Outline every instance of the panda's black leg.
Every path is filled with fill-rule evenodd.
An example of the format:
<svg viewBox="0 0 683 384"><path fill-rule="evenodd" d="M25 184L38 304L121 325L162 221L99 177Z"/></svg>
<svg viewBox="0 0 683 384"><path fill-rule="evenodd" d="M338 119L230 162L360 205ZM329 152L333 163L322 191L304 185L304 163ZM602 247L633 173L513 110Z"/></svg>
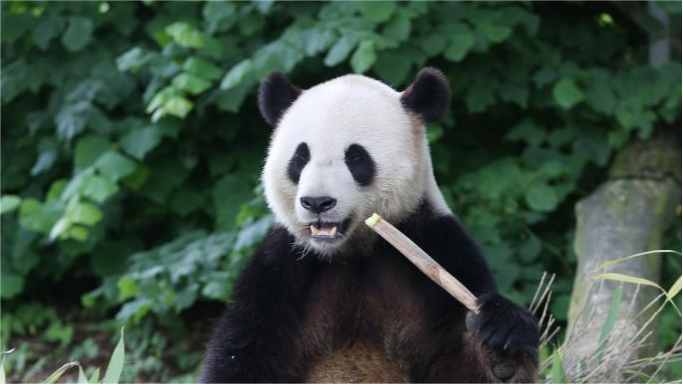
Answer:
<svg viewBox="0 0 683 384"><path fill-rule="evenodd" d="M480 311L479 315L468 314L466 324L467 331L465 335L466 342L476 351L476 355L481 364L482 374L491 381L506 382L532 382L537 379L538 369L538 358L539 336L538 323L535 317L526 309L516 305L496 293L489 293L479 297Z"/></svg>

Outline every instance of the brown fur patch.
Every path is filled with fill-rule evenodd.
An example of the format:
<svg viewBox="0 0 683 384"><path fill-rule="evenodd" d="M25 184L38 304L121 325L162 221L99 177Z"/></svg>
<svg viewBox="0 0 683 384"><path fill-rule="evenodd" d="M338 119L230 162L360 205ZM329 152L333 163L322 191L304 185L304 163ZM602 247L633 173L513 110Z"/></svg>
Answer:
<svg viewBox="0 0 683 384"><path fill-rule="evenodd" d="M484 347L479 339L466 330L464 311L441 312L437 304L446 294L432 283L403 258L379 253L370 258L337 263L324 267L312 285L302 321L302 334L296 345L305 367L304 382L406 382L410 380L436 382L502 382L494 374L494 367L501 364L513 366L514 374L505 382L533 382L536 378L536 356L524 354L496 354Z"/></svg>
<svg viewBox="0 0 683 384"><path fill-rule="evenodd" d="M346 382L350 383L407 382L407 378L397 365L391 361L384 352L380 349L364 343L354 343L354 345L341 349L315 362L305 378L305 382L332 383Z"/></svg>

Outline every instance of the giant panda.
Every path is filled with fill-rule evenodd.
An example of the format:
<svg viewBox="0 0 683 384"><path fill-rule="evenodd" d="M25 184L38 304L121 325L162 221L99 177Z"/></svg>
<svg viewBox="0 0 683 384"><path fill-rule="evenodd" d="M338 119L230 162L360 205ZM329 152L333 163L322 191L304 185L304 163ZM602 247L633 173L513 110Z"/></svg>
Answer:
<svg viewBox="0 0 683 384"><path fill-rule="evenodd" d="M421 70L408 88L400 92L379 81L360 75L345 75L304 90L292 84L282 73L271 73L259 88L259 109L266 121L274 128L262 177L267 202L275 221L235 285L233 299L208 342L200 378L201 382L529 382L537 378L539 335L537 320L529 311L500 296L480 249L449 209L435 181L424 125L440 119L450 102L449 85L441 72L431 67ZM362 223L375 211L395 225L478 296L479 314L473 315Z"/></svg>

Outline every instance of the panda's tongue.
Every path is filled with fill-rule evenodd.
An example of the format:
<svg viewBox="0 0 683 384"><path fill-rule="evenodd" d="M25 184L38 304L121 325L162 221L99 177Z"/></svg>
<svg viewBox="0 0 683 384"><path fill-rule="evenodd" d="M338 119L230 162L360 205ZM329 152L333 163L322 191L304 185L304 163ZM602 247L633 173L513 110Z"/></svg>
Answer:
<svg viewBox="0 0 683 384"><path fill-rule="evenodd" d="M316 236L327 236L332 237L336 236L337 232L337 226L331 223L321 223L317 225L311 225L311 233Z"/></svg>

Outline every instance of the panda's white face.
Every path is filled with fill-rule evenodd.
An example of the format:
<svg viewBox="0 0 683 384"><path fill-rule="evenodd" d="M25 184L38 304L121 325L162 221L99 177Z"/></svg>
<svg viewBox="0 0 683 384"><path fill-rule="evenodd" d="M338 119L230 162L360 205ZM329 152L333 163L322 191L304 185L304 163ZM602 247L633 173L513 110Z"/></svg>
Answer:
<svg viewBox="0 0 683 384"><path fill-rule="evenodd" d="M375 211L389 220L400 220L415 209L423 197L436 192L423 124L408 112L401 102L401 94L381 82L359 75L347 75L319 85L303 92L282 116L274 132L263 174L266 198L276 220L287 228L295 237L299 243L324 255L332 255L341 249L365 243L371 232L362 223ZM443 200L437 190L438 209Z"/></svg>

